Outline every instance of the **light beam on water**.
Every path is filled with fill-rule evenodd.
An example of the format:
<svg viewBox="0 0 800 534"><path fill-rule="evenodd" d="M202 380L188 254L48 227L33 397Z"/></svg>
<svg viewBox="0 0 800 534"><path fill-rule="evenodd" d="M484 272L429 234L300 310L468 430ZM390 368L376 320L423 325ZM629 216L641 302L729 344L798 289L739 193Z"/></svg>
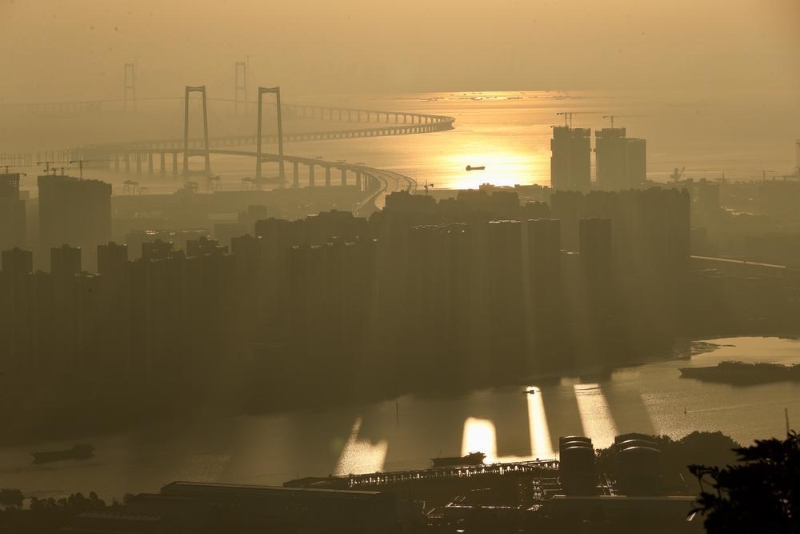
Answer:
<svg viewBox="0 0 800 534"><path fill-rule="evenodd" d="M617 433L617 429L607 401L599 384L574 384L574 388L584 435L591 438L595 448L605 448L612 444Z"/></svg>
<svg viewBox="0 0 800 534"><path fill-rule="evenodd" d="M372 473L383 470L388 450L388 442L384 439L374 444L369 440L360 440L358 436L363 419L359 416L355 421L348 439L344 446L336 467L335 475L340 476L355 474Z"/></svg>

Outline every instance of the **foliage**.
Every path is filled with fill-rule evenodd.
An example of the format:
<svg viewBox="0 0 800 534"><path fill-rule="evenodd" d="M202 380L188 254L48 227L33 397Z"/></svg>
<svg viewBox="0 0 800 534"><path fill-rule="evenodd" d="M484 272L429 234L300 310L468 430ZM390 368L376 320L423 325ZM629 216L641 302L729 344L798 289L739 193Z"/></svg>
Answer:
<svg viewBox="0 0 800 534"><path fill-rule="evenodd" d="M96 492L90 492L88 499L79 492L57 500L52 498L46 499L31 498L30 509L35 512L38 511L62 511L76 514L89 511L100 510L107 508L105 502L97 496Z"/></svg>
<svg viewBox="0 0 800 534"><path fill-rule="evenodd" d="M662 450L662 456L661 460L664 474L664 489L670 493L682 493L690 491L682 479L689 476L688 465L693 464L701 464L721 467L734 461L736 457L733 451L740 446L734 440L720 432L704 432L696 431L678 440L674 440L667 436L655 436L652 440L658 449ZM599 469L613 478L616 474L616 463L617 449L612 445L610 448L597 450L597 461Z"/></svg>
<svg viewBox="0 0 800 534"><path fill-rule="evenodd" d="M0 532L12 532L20 534L44 534L52 532L57 532L71 521L76 515L86 512L107 509L107 504L92 491L87 497L80 493L73 494L63 498L57 499L52 498L42 499L31 497L29 509L21 509L17 507L10 507L0 511Z"/></svg>
<svg viewBox="0 0 800 534"><path fill-rule="evenodd" d="M722 468L716 466L692 465L688 469L699 479L701 490L695 511L706 515L705 526L708 534L727 533L733 534L758 532L762 534L800 532L800 436L792 431L785 440L773 439L756 441L754 446L735 448L740 463Z"/></svg>

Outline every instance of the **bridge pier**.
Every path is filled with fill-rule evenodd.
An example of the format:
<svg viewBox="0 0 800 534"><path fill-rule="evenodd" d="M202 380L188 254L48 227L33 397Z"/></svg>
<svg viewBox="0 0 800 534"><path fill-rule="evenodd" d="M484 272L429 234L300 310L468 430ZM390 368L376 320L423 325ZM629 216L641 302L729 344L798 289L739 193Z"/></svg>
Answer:
<svg viewBox="0 0 800 534"><path fill-rule="evenodd" d="M137 174L141 174L142 171L141 166L142 160L141 155L140 153L136 153L136 170Z"/></svg>
<svg viewBox="0 0 800 534"><path fill-rule="evenodd" d="M331 184L331 167L326 165L325 170L325 186L330 188Z"/></svg>
<svg viewBox="0 0 800 534"><path fill-rule="evenodd" d="M114 158L114 170L117 172L119 172L119 168L120 164L119 159L119 153L115 153Z"/></svg>
<svg viewBox="0 0 800 534"><path fill-rule="evenodd" d="M309 166L309 187L315 187L315 165L311 164Z"/></svg>
<svg viewBox="0 0 800 534"><path fill-rule="evenodd" d="M359 192L362 188L362 172L360 171L356 171L356 187Z"/></svg>
<svg viewBox="0 0 800 534"><path fill-rule="evenodd" d="M153 158L153 154L152 153L148 153L147 155L148 159L148 173L152 175L154 172Z"/></svg>
<svg viewBox="0 0 800 534"><path fill-rule="evenodd" d="M124 157L125 159L125 171L126 173L130 173L130 162L131 154L127 153L126 153Z"/></svg>
<svg viewBox="0 0 800 534"><path fill-rule="evenodd" d="M172 164L173 168L173 175L177 176L178 174L178 154L177 152L173 152L172 157L173 155L173 160Z"/></svg>
<svg viewBox="0 0 800 534"><path fill-rule="evenodd" d="M299 188L299 164L296 160L294 163L293 161L293 187L297 188L298 186Z"/></svg>
<svg viewBox="0 0 800 534"><path fill-rule="evenodd" d="M165 163L166 156L164 152L160 152L160 172L162 175L165 174L166 170L166 161Z"/></svg>
<svg viewBox="0 0 800 534"><path fill-rule="evenodd" d="M341 170L341 186L344 187L347 185L346 172L346 168L342 167Z"/></svg>

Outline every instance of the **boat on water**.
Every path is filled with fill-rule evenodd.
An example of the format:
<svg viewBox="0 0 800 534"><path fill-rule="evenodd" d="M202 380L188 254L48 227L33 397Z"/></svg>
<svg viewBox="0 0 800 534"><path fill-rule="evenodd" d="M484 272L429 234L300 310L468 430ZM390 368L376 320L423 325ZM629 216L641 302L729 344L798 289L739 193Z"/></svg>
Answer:
<svg viewBox="0 0 800 534"><path fill-rule="evenodd" d="M76 444L70 449L54 451L34 452L31 453L34 459L34 463L38 464L54 462L72 459L78 460L82 460L90 458L94 456L94 447L89 444Z"/></svg>
<svg viewBox="0 0 800 534"><path fill-rule="evenodd" d="M800 364L790 366L772 363L752 363L737 361L723 361L716 366L702 367L694 367L680 368L682 378L688 378L711 382L734 384L739 385L756 384L785 381L800 381Z"/></svg>
<svg viewBox="0 0 800 534"><path fill-rule="evenodd" d="M485 166L473 166L467 165L466 167L466 171L481 170L485 170Z"/></svg>
<svg viewBox="0 0 800 534"><path fill-rule="evenodd" d="M444 457L432 458L433 467L446 467L469 466L482 465L486 455L481 452L473 452L461 457Z"/></svg>

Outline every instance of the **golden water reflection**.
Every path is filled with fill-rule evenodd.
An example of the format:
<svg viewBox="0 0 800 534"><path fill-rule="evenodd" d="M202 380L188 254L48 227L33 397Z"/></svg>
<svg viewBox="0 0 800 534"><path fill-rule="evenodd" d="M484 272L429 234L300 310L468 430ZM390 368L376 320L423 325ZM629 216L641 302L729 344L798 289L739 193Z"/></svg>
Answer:
<svg viewBox="0 0 800 534"><path fill-rule="evenodd" d="M579 413L584 435L592 438L593 444L596 448L604 448L612 445L617 434L617 428L607 401L600 385L596 384L576 384L573 386L578 405Z"/></svg>
<svg viewBox="0 0 800 534"><path fill-rule="evenodd" d="M496 427L491 420L470 417L465 421L462 440L462 455L466 455L472 452L483 452L486 456L485 463L525 461L537 458L554 458L554 453L542 396L540 388L531 386L526 389L529 429L530 449L532 453L528 456L497 456L497 444Z"/></svg>
<svg viewBox="0 0 800 534"><path fill-rule="evenodd" d="M388 441L384 440L373 443L369 440L360 440L358 437L362 422L362 417L357 417L354 423L351 432L338 461L335 472L336 476L343 476L354 473L367 473L383 471L388 449Z"/></svg>
<svg viewBox="0 0 800 534"><path fill-rule="evenodd" d="M446 184L439 184L452 189L476 189L482 184L486 183L498 186L513 186L517 184L531 184L535 177L549 175L549 152L535 151L526 146L515 146L506 142L503 137L494 137L488 136L480 144L461 146L454 153L441 157L439 165L450 170L450 177ZM484 166L485 170L465 170L468 165L474 167Z"/></svg>

